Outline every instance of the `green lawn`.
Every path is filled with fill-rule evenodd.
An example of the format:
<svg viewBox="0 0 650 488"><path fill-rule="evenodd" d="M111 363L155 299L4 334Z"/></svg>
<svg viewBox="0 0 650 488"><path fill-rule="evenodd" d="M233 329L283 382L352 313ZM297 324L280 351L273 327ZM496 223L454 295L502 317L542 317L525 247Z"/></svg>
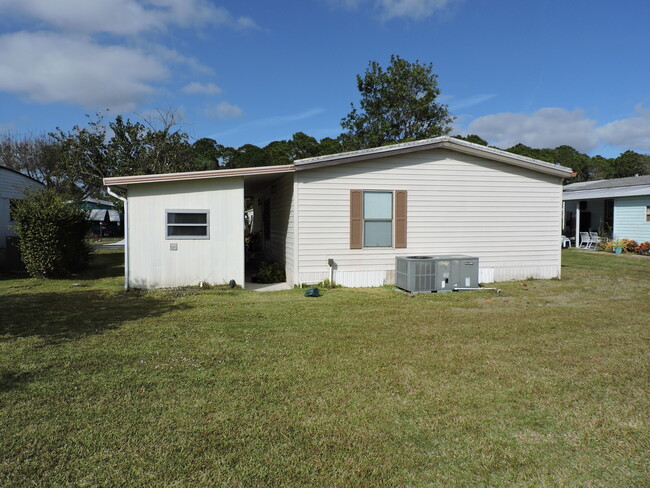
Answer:
<svg viewBox="0 0 650 488"><path fill-rule="evenodd" d="M267 293L215 289L125 293L122 288L121 252L99 252L89 273L72 280L45 281L4 276L0 284L0 487L71 486L126 487L261 486L598 487L649 486L649 392L650 258L564 251L563 280L500 283L501 295L490 291L409 296L386 288L325 290L321 298L304 298L301 290Z"/></svg>

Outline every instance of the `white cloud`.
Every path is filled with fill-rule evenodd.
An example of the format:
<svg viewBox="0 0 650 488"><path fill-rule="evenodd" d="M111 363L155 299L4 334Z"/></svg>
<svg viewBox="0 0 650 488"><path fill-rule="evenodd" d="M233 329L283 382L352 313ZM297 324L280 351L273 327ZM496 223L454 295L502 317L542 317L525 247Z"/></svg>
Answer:
<svg viewBox="0 0 650 488"><path fill-rule="evenodd" d="M637 115L630 118L617 120L609 123L597 129L597 133L603 140L609 144L629 149L644 151L650 151L650 109L646 109L641 105L636 106L635 111Z"/></svg>
<svg viewBox="0 0 650 488"><path fill-rule="evenodd" d="M236 19L236 28L237 28L241 30L254 29L259 29L259 27L253 19L249 17L243 16L241 16Z"/></svg>
<svg viewBox="0 0 650 488"><path fill-rule="evenodd" d="M194 73L205 75L209 75L213 74L213 70L208 66L203 65L195 58L185 56L174 49L169 49L159 44L139 41L138 43L138 47L165 63L171 63L182 64L186 66Z"/></svg>
<svg viewBox="0 0 650 488"><path fill-rule="evenodd" d="M205 115L215 115L219 118L224 119L234 119L232 118L240 119L244 117L244 113L241 108L226 101L224 101L215 106L206 107L204 111Z"/></svg>
<svg viewBox="0 0 650 488"><path fill-rule="evenodd" d="M97 108L131 109L140 101L155 92L150 83L165 79L168 75L168 70L159 60L139 50L120 46L102 46L85 37L73 37L41 32L19 32L0 36L0 90L11 92L24 96L29 100L43 103L62 102Z"/></svg>
<svg viewBox="0 0 650 488"><path fill-rule="evenodd" d="M380 0L377 2L383 19L388 20L395 18L409 18L417 20L431 16L434 12L443 10L457 0Z"/></svg>
<svg viewBox="0 0 650 488"><path fill-rule="evenodd" d="M514 113L502 113L480 117L474 120L469 124L467 132L477 134L487 140L492 144L502 148L507 148L519 143L538 148L552 148L562 145L569 145L583 152L589 152L599 145L599 141L595 129L596 121L586 118L583 110L568 111L561 108L550 107L540 109L532 114Z"/></svg>
<svg viewBox="0 0 650 488"><path fill-rule="evenodd" d="M0 35L0 90L18 94L28 100L41 103L61 102L95 108L131 109L158 90L162 81L168 78L171 66L180 63L189 67L192 72L206 74L212 71L198 61L163 45L160 36L150 36L173 28L198 29L217 26L241 30L258 28L250 17L236 17L227 10L208 0L0 0L0 17L6 25L26 26L26 30ZM186 89L215 95L220 89L214 84L190 85Z"/></svg>
<svg viewBox="0 0 650 488"><path fill-rule="evenodd" d="M495 94L480 94L456 100L450 97L443 99L443 103L447 103L450 107L452 111L460 110L471 107L492 99L497 96Z"/></svg>
<svg viewBox="0 0 650 488"><path fill-rule="evenodd" d="M250 131L253 129L263 127L268 128L287 125L286 124L311 118L312 118L326 111L322 108L313 108L306 111L292 114L273 116L255 120L242 124L227 130L212 135L211 137L221 138L221 137Z"/></svg>
<svg viewBox="0 0 650 488"><path fill-rule="evenodd" d="M215 95L220 93L221 89L216 85L212 83L208 83L204 84L197 82L192 82L181 89L185 93L192 94Z"/></svg>
<svg viewBox="0 0 650 488"><path fill-rule="evenodd" d="M335 5L350 10L355 10L366 4L371 5L378 13L381 19L386 20L390 20L396 18L403 18L416 20L420 20L428 17L437 12L441 12L445 10L453 4L456 4L463 0L330 0Z"/></svg>
<svg viewBox="0 0 650 488"><path fill-rule="evenodd" d="M197 28L210 25L227 26L240 29L257 27L254 21L247 17L235 17L227 9L216 6L207 0L59 0L5 0L0 3L0 11L5 17L11 15L41 22L49 26L69 32L86 33L107 33L124 36L132 36L146 31L163 30L172 25L185 28Z"/></svg>
<svg viewBox="0 0 650 488"><path fill-rule="evenodd" d="M474 133L486 139L490 144L503 148L508 148L518 143L537 148L552 148L562 145L569 145L583 152L588 153L605 144L617 147L623 151L629 149L650 153L650 109L640 104L635 107L635 116L610 122L597 127L596 121L586 117L584 111L579 109L572 111L553 107L543 108L531 114L517 113L501 113L480 117L470 122L464 130L462 126L468 116L461 116L456 122L454 133Z"/></svg>

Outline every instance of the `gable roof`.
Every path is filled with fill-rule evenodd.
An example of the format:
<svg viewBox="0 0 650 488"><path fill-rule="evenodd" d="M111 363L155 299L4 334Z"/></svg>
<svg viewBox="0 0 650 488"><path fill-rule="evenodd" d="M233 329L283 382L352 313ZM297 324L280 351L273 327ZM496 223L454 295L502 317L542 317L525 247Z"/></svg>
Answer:
<svg viewBox="0 0 650 488"><path fill-rule="evenodd" d="M373 148L297 160L293 164L285 165L189 172L104 178L104 185L111 185L122 186L131 184L189 180L288 173L353 162L392 156L414 152L442 148L516 166L522 167L543 173L566 178L573 176L570 168L514 154L509 152L464 141L447 136Z"/></svg>
<svg viewBox="0 0 650 488"><path fill-rule="evenodd" d="M614 179L600 180L576 183L565 186L563 190L563 200L577 200L588 199L609 198L629 196L635 196L650 195L650 175Z"/></svg>
<svg viewBox="0 0 650 488"><path fill-rule="evenodd" d="M636 176L623 178L599 180L590 181L571 184L564 187L564 191L590 190L594 189L613 188L633 186L644 185L650 185L650 175L646 175L644 176Z"/></svg>
<svg viewBox="0 0 650 488"><path fill-rule="evenodd" d="M361 150L298 160L294 162L297 171L352 162L391 156L413 152L442 148L516 166L522 167L561 177L571 177L573 172L570 168L519 155L502 150L473 143L447 136L439 137Z"/></svg>

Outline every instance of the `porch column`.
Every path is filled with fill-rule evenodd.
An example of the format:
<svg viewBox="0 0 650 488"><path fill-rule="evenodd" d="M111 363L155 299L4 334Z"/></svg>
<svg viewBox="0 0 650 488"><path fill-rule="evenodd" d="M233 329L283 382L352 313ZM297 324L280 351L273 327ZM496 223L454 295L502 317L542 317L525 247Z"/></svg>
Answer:
<svg viewBox="0 0 650 488"><path fill-rule="evenodd" d="M580 202L576 200L576 216L575 223L576 227L575 232L576 232L575 237L576 247L580 247L580 240L579 242L580 236Z"/></svg>
<svg viewBox="0 0 650 488"><path fill-rule="evenodd" d="M561 227L561 234L563 235L566 223L566 203L564 200L562 203L562 208Z"/></svg>

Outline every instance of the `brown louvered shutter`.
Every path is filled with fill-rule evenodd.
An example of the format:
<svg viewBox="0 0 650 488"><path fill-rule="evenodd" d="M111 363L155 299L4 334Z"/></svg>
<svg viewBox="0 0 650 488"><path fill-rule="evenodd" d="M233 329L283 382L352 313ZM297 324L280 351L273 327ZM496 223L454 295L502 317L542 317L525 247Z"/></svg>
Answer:
<svg viewBox="0 0 650 488"><path fill-rule="evenodd" d="M362 249L362 232L363 190L350 190L350 249Z"/></svg>
<svg viewBox="0 0 650 488"><path fill-rule="evenodd" d="M395 193L395 248L407 248L407 191L403 190L397 190Z"/></svg>

